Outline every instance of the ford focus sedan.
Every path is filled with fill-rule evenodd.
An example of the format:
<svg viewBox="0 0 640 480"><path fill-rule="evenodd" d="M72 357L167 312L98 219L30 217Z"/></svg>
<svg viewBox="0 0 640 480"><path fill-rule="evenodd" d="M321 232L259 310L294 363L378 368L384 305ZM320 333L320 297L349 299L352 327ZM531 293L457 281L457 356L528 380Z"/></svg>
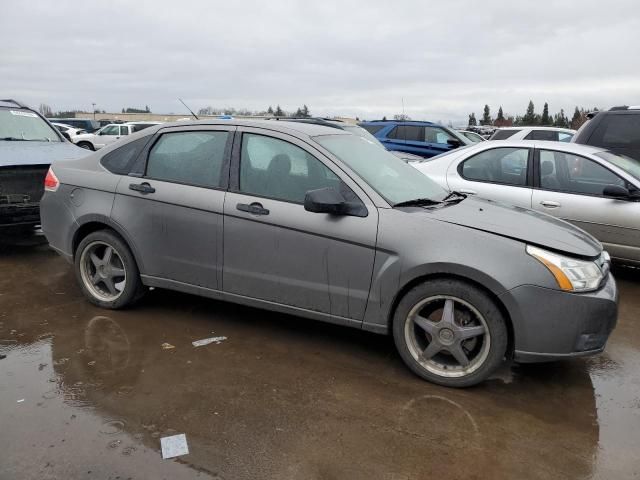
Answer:
<svg viewBox="0 0 640 480"><path fill-rule="evenodd" d="M413 372L425 379L447 386L467 387L487 379L507 357L522 362L545 361L601 353L617 318L617 289L609 269L609 258L599 242L584 231L553 217L525 209L450 193L371 141L334 128L306 123L227 120L158 125L80 160L54 162L47 176L42 204L43 229L52 247L71 263L86 299L100 307L114 309L130 306L148 287L166 288L386 334L392 334L400 356Z"/></svg>

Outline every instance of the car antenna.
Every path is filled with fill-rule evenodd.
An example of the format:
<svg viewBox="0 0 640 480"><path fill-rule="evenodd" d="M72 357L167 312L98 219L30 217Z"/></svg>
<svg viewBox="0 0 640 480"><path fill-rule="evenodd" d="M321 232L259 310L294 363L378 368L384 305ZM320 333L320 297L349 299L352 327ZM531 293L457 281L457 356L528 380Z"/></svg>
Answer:
<svg viewBox="0 0 640 480"><path fill-rule="evenodd" d="M182 99L178 98L178 99L190 112L195 118L197 120L199 120L199 118L186 104Z"/></svg>

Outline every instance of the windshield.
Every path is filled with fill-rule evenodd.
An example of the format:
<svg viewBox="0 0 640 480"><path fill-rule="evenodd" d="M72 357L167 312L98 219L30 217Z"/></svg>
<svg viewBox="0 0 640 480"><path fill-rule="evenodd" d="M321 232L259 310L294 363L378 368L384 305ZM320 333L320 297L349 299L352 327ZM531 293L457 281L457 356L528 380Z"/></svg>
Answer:
<svg viewBox="0 0 640 480"><path fill-rule="evenodd" d="M315 137L314 140L332 153L358 174L361 178L384 198L393 205L415 199L427 198L436 201L440 201L448 194L444 189L414 168L382 148L378 144L361 137L353 135L328 135Z"/></svg>
<svg viewBox="0 0 640 480"><path fill-rule="evenodd" d="M624 155L615 154L611 152L607 151L595 153L595 155L609 162L619 168L623 170L630 175L639 180L640 180L640 163L632 158Z"/></svg>
<svg viewBox="0 0 640 480"><path fill-rule="evenodd" d="M41 118L35 113L27 110L17 109L0 109L0 140L40 141L60 142L61 140L54 130Z"/></svg>

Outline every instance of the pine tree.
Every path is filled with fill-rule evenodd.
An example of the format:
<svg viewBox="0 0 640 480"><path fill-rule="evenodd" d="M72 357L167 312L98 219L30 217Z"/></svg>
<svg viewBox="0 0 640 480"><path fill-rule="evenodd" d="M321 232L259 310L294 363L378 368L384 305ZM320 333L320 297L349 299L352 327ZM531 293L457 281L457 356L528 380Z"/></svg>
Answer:
<svg viewBox="0 0 640 480"><path fill-rule="evenodd" d="M303 117L308 118L311 116L309 110L309 109L306 104L304 104L301 112Z"/></svg>
<svg viewBox="0 0 640 480"><path fill-rule="evenodd" d="M543 112L540 120L540 124L545 126L553 124L552 123L551 119L549 116L549 110L548 103L545 102L543 109Z"/></svg>
<svg viewBox="0 0 640 480"><path fill-rule="evenodd" d="M472 113L469 115L468 126L477 126L477 121L475 115L475 113Z"/></svg>
<svg viewBox="0 0 640 480"><path fill-rule="evenodd" d="M496 121L504 121L505 119L503 111L502 106L500 106L498 112L498 114L496 118Z"/></svg>
<svg viewBox="0 0 640 480"><path fill-rule="evenodd" d="M273 115L274 114L274 110L273 110L272 106L269 106L266 113L269 115Z"/></svg>
<svg viewBox="0 0 640 480"><path fill-rule="evenodd" d="M492 121L490 113L490 109L488 105L486 104L485 104L483 112L483 116L481 121L480 122L481 125L491 125Z"/></svg>
<svg viewBox="0 0 640 480"><path fill-rule="evenodd" d="M274 113L274 116L277 117L284 117L285 115L284 111L283 111L279 105L278 104Z"/></svg>
<svg viewBox="0 0 640 480"><path fill-rule="evenodd" d="M530 101L525 114L521 119L521 125L526 126L534 126L536 123L536 117L534 105L531 99Z"/></svg>
<svg viewBox="0 0 640 480"><path fill-rule="evenodd" d="M584 122L582 119L582 113L576 105L573 116L570 123L570 128L575 129L577 130Z"/></svg>
<svg viewBox="0 0 640 480"><path fill-rule="evenodd" d="M387 117L385 116L383 116L382 121L387 121Z"/></svg>

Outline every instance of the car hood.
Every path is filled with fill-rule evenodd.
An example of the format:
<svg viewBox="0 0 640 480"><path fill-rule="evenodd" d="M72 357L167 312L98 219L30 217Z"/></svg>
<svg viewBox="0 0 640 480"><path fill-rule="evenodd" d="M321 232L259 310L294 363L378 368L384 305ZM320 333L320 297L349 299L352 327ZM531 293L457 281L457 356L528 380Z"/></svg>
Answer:
<svg viewBox="0 0 640 480"><path fill-rule="evenodd" d="M595 257L600 255L602 251L602 246L596 239L586 232L564 221L551 216L528 209L488 200L470 197L454 205L438 208L419 208L433 219L474 229L517 240L526 243L569 254L586 257ZM411 207L412 212L418 210Z"/></svg>
<svg viewBox="0 0 640 480"><path fill-rule="evenodd" d="M72 143L64 142L15 141L0 141L0 167L27 165L36 165L51 164L54 160L75 159L83 157L88 155L93 152L78 147Z"/></svg>

